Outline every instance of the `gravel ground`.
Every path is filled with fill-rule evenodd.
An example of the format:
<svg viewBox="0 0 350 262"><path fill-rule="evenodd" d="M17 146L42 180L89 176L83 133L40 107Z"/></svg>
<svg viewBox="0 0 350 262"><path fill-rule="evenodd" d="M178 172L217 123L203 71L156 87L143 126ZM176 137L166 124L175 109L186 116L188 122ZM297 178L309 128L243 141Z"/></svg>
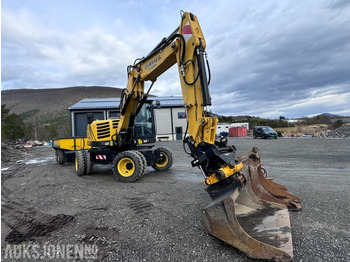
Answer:
<svg viewBox="0 0 350 262"><path fill-rule="evenodd" d="M43 146L34 148L24 154L22 161L8 162L2 164L2 207L1 242L3 255L8 244L36 244L40 245L91 244L98 246L97 260L112 261L253 261L236 249L205 233L201 223L201 210L211 200L204 188L199 170L191 167L189 157L184 154L181 142L160 142L156 145L171 147L176 156L173 166L168 172L156 172L148 166L146 176L131 184L116 182L111 172L111 166L95 166L93 175L78 177L74 174L74 166L70 164L61 166L55 163L53 148ZM275 140L265 140L249 138L230 138L228 143L236 145L240 156L255 146L259 148L264 166L268 172L268 176L274 177L276 182L287 186L289 190L301 198L303 207L302 211L290 213L294 251L294 261L350 261L349 205L350 199L349 189L350 181L350 139L283 138Z"/></svg>

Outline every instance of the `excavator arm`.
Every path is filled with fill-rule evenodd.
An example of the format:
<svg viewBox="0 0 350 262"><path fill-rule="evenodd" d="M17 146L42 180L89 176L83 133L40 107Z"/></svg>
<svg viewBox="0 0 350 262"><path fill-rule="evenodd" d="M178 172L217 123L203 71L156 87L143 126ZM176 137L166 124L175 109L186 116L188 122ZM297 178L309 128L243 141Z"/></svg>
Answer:
<svg viewBox="0 0 350 262"><path fill-rule="evenodd" d="M157 78L175 64L178 64L180 79L185 106L187 110L189 123L191 123L189 127L189 134L198 133L198 127L202 125L199 121L204 115L204 105L211 105L207 83L203 86L199 84L198 77L200 73L204 79L206 75L201 72L199 72L194 60L196 59L195 52L201 45L202 51L206 44L197 20L193 15L184 12L180 27L175 30L168 38L164 38L146 57L136 60L134 64L128 67L128 84L122 98L121 109L121 125L119 126L118 133L125 131L133 126L132 120L132 116L137 113L138 104L142 104L149 91L144 95L144 85L145 81L155 82ZM210 143L215 137L215 129L212 133ZM206 95L205 102L202 96L203 92ZM185 28L186 34L182 33ZM189 33L194 31L198 34Z"/></svg>
<svg viewBox="0 0 350 262"><path fill-rule="evenodd" d="M208 108L211 104L211 98L209 92L207 71L209 71L205 48L206 42L196 16L187 12L182 12L180 26L168 37L163 39L147 56L137 60L127 68L128 78L128 83L123 92L120 106L121 116L116 134L117 142L119 147L126 147L134 144L134 121L157 78L175 64L177 65L182 92L183 100L188 122L187 134L184 140L193 158L192 166L197 166L203 175L207 191L213 200L203 211L203 224L208 233L241 250L251 257L281 261L290 261L292 257L292 245L288 209L300 210L299 198L290 193L282 186L265 178L261 174L260 155L256 147L244 156L236 157L234 146L227 145L227 139L223 138L216 142L215 136L218 119L212 115ZM145 81L150 81L151 85L145 93Z"/></svg>
<svg viewBox="0 0 350 262"><path fill-rule="evenodd" d="M127 87L123 92L122 101L120 106L121 112L121 117L117 131L120 145L133 143L133 132L134 120L147 97L150 89L144 94L145 81L151 81L153 85L157 78L175 64L177 63L183 98L188 120L188 135L184 141L189 147L193 158L192 165L198 166L204 175L206 184L212 184L228 177L232 175L242 168L243 164L237 164L233 148L228 146L219 147L215 141L215 136L218 119L212 116L210 112L206 110L206 107L211 105L205 64L208 63L205 58L206 54L205 49L206 43L196 16L190 13L183 13L180 26L167 38L165 38L145 57L136 61L133 65L128 67L128 83Z"/></svg>

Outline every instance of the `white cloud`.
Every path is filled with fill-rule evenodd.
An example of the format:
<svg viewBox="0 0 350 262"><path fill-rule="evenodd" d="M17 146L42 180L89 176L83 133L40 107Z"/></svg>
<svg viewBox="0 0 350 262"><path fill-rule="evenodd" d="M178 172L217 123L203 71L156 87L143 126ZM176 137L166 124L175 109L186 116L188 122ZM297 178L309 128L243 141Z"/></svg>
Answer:
<svg viewBox="0 0 350 262"><path fill-rule="evenodd" d="M127 80L126 75L126 66L136 58L136 51L132 46L140 46L141 51L146 48L144 44L145 40L149 38L150 33L144 30L139 32L138 36L134 38L122 38L112 34L97 26L73 34L69 34L48 28L36 21L35 17L26 12L14 13L3 9L3 66L3 85L4 89L13 88L46 88L76 85L107 85L124 87ZM26 68L25 73L22 68ZM120 28L124 26L119 24Z"/></svg>
<svg viewBox="0 0 350 262"><path fill-rule="evenodd" d="M152 0L149 5L135 1L119 2L107 1L102 5L84 5L81 17L76 11L82 3L78 1L71 4L67 15L63 14L65 7L60 5L58 16L52 11L54 7L43 1L48 15L41 14L42 9L36 9L29 4L15 8L7 2L2 10L2 88L46 88L79 85L97 85L125 87L127 79L126 66L133 63L134 59L146 56L164 36L168 36L180 21L179 9L192 10L199 20L206 39L212 78L210 89L213 103L212 110L220 114L238 114L277 117L282 114L288 117L324 112L347 112L349 107L350 64L350 33L348 29L350 22L350 5L343 0L298 2L294 1L209 1L204 4L200 1L162 1ZM181 95L181 90L177 69L174 67L158 78L152 93L158 95Z"/></svg>

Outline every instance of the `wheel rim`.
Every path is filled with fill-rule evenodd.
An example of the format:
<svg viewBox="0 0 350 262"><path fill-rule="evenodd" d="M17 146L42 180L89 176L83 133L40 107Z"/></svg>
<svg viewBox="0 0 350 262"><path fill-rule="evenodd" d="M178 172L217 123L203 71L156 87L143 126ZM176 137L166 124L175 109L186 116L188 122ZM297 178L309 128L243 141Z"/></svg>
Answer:
<svg viewBox="0 0 350 262"><path fill-rule="evenodd" d="M75 159L75 170L78 171L78 161L76 156Z"/></svg>
<svg viewBox="0 0 350 262"><path fill-rule="evenodd" d="M118 163L117 167L119 174L123 176L124 177L129 177L134 173L135 169L135 165L133 161L129 158L122 158Z"/></svg>
<svg viewBox="0 0 350 262"><path fill-rule="evenodd" d="M168 156L164 153L161 152L160 155L161 153L162 158L156 162L156 166L161 167L163 167L167 165L168 161Z"/></svg>

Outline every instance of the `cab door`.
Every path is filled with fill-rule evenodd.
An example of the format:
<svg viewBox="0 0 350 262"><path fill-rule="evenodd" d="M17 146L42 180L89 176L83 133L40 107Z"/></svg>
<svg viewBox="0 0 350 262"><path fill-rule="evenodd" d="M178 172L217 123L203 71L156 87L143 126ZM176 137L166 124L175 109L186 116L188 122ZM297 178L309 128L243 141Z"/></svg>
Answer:
<svg viewBox="0 0 350 262"><path fill-rule="evenodd" d="M138 142L142 142L142 144L147 143L155 143L156 139L155 125L154 112L153 106L151 104L147 104L145 103L136 117L135 120L134 128L135 132L135 137Z"/></svg>

